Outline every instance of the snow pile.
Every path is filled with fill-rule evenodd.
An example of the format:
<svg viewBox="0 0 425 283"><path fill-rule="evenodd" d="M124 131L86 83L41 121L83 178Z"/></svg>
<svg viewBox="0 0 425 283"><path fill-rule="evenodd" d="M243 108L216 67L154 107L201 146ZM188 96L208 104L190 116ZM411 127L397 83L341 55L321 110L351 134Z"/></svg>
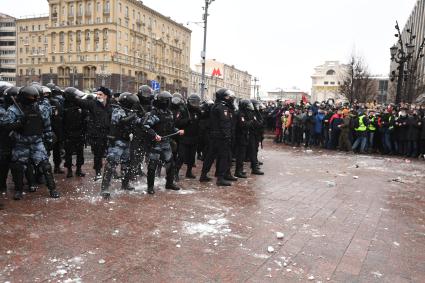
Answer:
<svg viewBox="0 0 425 283"><path fill-rule="evenodd" d="M183 230L186 234L193 235L199 235L200 239L206 236L224 235L228 234L232 231L229 227L229 221L224 218L220 218L216 219L211 219L206 223L199 223L183 222Z"/></svg>

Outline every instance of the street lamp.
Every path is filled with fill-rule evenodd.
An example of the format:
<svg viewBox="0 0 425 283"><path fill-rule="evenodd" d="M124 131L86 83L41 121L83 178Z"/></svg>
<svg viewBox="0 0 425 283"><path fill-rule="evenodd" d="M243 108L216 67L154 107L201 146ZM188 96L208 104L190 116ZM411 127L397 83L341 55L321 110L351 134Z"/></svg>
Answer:
<svg viewBox="0 0 425 283"><path fill-rule="evenodd" d="M407 75L405 68L406 63L408 64L411 59L415 49L415 45L413 45L413 40L417 37L413 34L412 29L405 30L410 34L410 38L408 43L404 43L402 37L398 23L397 21L395 27L398 32L394 36L398 38L398 42L390 48L391 60L398 64L398 76L395 71L392 71L392 76L391 81L394 81L397 76L398 81L397 82L397 90L396 94L395 103L398 104L401 102L402 91L403 87L403 81L406 81L405 75Z"/></svg>
<svg viewBox="0 0 425 283"><path fill-rule="evenodd" d="M206 50L207 30L207 20L209 15L208 12L209 5L216 0L205 0L204 15L203 14L204 28L204 34L203 49L201 53L202 62L202 66L201 85L201 92L200 90L201 95L201 99L204 99L205 87L205 67L206 61L205 63L206 57Z"/></svg>

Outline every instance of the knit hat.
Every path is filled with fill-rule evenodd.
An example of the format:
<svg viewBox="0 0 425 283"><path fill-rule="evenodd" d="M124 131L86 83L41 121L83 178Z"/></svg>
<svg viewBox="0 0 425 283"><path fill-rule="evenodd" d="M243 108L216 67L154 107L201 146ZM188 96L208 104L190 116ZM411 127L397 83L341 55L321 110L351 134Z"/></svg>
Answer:
<svg viewBox="0 0 425 283"><path fill-rule="evenodd" d="M111 91L107 88L103 86L100 87L95 91L100 92L101 92L109 97L111 96Z"/></svg>

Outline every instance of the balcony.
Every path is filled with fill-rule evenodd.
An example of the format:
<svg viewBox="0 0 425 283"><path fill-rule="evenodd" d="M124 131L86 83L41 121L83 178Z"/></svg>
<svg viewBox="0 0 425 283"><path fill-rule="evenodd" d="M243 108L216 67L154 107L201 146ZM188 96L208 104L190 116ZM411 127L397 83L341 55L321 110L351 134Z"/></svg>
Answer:
<svg viewBox="0 0 425 283"><path fill-rule="evenodd" d="M103 12L104 14L108 14L109 16L110 12L110 9L104 9Z"/></svg>

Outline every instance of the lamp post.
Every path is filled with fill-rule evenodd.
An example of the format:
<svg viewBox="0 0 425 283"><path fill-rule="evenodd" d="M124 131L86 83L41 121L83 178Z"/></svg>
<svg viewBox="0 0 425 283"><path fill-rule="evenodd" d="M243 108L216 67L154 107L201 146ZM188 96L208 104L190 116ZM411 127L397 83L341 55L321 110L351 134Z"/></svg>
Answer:
<svg viewBox="0 0 425 283"><path fill-rule="evenodd" d="M202 62L202 66L201 85L201 92L200 90L201 95L201 99L204 99L205 85L205 70L206 50L207 30L207 26L208 20L207 22L208 16L208 9L210 4L215 0L205 0L204 15L203 14L204 28L204 34L203 49L201 53Z"/></svg>
<svg viewBox="0 0 425 283"><path fill-rule="evenodd" d="M412 29L407 29L407 31L410 35L409 42L404 42L399 27L398 23L397 21L395 27L397 31L395 35L398 39L397 44L393 45L390 49L391 59L394 63L395 61L398 65L398 76L395 71L392 71L392 76L391 81L394 81L397 76L398 81L397 82L397 88L395 102L397 104L401 103L401 99L403 88L403 83L406 79L405 75L409 74L405 69L405 65L409 63L410 59L411 59L415 49L415 45L413 45L413 40L417 37L413 34Z"/></svg>

